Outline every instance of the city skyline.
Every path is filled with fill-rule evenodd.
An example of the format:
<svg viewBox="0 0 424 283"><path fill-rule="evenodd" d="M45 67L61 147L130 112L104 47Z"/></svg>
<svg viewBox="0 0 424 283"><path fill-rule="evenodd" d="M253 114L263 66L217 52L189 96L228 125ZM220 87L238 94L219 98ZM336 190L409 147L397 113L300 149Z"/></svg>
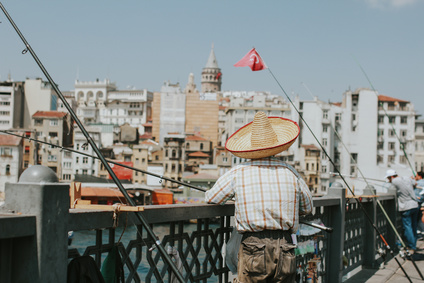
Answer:
<svg viewBox="0 0 424 283"><path fill-rule="evenodd" d="M216 3L182 1L177 3L166 1L159 2L133 1L124 4L112 1L100 2L88 2L76 1L65 3L50 1L37 2L25 0L21 1L7 1L3 4L61 90L65 91L74 89L75 78L84 81L108 78L121 89L129 87L159 91L164 81L177 82L184 88L190 73L194 73L196 88L200 89L200 75L213 44L217 60L223 74L222 90L270 91L274 94L285 96L268 71L253 72L248 68L237 68L232 66L254 46L289 95L299 94L302 99L311 99L311 94L324 101L341 101L343 92L350 88L371 87L358 64L363 67L376 90L381 94L410 101L415 105L417 113L421 115L422 88L420 82L424 75L423 62L424 39L418 37L423 21L420 10L424 5L424 1L372 1L358 0L341 3L262 3L258 5L252 1L239 1ZM3 43L0 47L0 81L6 80L10 74L12 79L16 81L37 77L45 79L29 53L22 55L23 44L4 15L0 13L0 34Z"/></svg>

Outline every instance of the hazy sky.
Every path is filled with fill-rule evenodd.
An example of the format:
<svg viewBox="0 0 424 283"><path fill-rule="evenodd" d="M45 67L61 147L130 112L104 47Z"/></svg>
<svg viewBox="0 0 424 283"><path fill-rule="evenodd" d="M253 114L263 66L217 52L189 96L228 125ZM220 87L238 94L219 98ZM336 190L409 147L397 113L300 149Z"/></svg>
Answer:
<svg viewBox="0 0 424 283"><path fill-rule="evenodd" d="M362 65L373 85L381 94L412 101L418 113L423 114L424 50L424 0L414 0L272 1L185 1L156 1L132 0L110 1L5 0L1 1L61 90L72 90L76 79L84 81L109 78L122 90L130 86L157 92L165 81L178 82L184 88L190 73L194 73L197 86L200 90L200 74L206 63L213 43L218 63L223 73L223 90L247 90L268 91L285 96L268 71L252 72L248 67L238 68L232 66L254 46L287 92L299 94L302 99L310 99L312 94L325 101L341 101L344 90L371 86L357 64ZM4 15L0 12L0 80L6 80L9 73L15 81L38 77L45 78L29 53L22 55L23 44Z"/></svg>

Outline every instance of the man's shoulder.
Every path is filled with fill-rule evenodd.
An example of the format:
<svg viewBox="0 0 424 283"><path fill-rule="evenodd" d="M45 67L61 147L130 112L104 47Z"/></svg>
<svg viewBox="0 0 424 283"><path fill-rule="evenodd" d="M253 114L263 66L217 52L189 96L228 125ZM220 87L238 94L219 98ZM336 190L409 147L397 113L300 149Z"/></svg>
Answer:
<svg viewBox="0 0 424 283"><path fill-rule="evenodd" d="M285 168L292 172L295 176L299 178L300 176L296 169L294 167L287 163L278 159L274 158L264 158L262 159L253 159L240 164L239 167L237 167L237 166L232 169L234 169L242 167L247 166L273 166Z"/></svg>

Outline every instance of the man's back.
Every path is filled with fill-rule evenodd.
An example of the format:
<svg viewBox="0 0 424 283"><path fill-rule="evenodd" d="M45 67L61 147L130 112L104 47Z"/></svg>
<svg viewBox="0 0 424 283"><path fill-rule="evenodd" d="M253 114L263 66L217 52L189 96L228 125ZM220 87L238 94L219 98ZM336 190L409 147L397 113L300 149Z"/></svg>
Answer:
<svg viewBox="0 0 424 283"><path fill-rule="evenodd" d="M240 232L270 230L289 230L296 231L298 227L298 216L304 214L310 213L312 209L312 198L309 189L304 181L300 178L295 170L283 162L272 158L262 158L248 161L233 168L218 180L214 187L206 193L206 198L207 202L221 203L233 196L236 202L236 210L235 214L237 230Z"/></svg>

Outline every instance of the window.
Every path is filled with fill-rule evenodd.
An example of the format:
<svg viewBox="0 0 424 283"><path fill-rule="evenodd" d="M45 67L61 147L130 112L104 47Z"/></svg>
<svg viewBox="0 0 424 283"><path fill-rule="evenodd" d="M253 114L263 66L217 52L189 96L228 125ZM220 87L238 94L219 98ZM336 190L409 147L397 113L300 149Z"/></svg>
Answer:
<svg viewBox="0 0 424 283"><path fill-rule="evenodd" d="M43 124L43 119L35 119L34 121L34 125L37 126L42 126Z"/></svg>
<svg viewBox="0 0 424 283"><path fill-rule="evenodd" d="M378 117L378 122L379 124L383 124L384 122L384 116L380 115Z"/></svg>
<svg viewBox="0 0 424 283"><path fill-rule="evenodd" d="M7 164L5 169L5 173L6 175L10 175L10 166L11 165Z"/></svg>
<svg viewBox="0 0 424 283"><path fill-rule="evenodd" d="M389 116L389 122L390 124L394 124L396 119L396 117L394 116Z"/></svg>
<svg viewBox="0 0 424 283"><path fill-rule="evenodd" d="M335 116L335 121L337 122L341 121L341 113L336 113Z"/></svg>
<svg viewBox="0 0 424 283"><path fill-rule="evenodd" d="M389 144L389 150L394 150L395 148L395 142L389 142L388 146Z"/></svg>
<svg viewBox="0 0 424 283"><path fill-rule="evenodd" d="M57 156L55 155L48 155L48 160L49 162L53 162L57 161Z"/></svg>
<svg viewBox="0 0 424 283"><path fill-rule="evenodd" d="M323 146L327 146L327 140L325 137L322 141Z"/></svg>
<svg viewBox="0 0 424 283"><path fill-rule="evenodd" d="M0 155L4 157L7 156L11 157L12 155L12 148L6 147L1 147L0 150Z"/></svg>
<svg viewBox="0 0 424 283"><path fill-rule="evenodd" d="M328 110L324 110L323 113L323 119L328 119Z"/></svg>
<svg viewBox="0 0 424 283"><path fill-rule="evenodd" d="M400 119L400 123L403 124L407 124L407 116L401 116Z"/></svg>
<svg viewBox="0 0 424 283"><path fill-rule="evenodd" d="M83 161L82 162L83 164L87 164L88 162L88 157L83 157Z"/></svg>
<svg viewBox="0 0 424 283"><path fill-rule="evenodd" d="M328 132L328 125L323 125L323 132L326 133Z"/></svg>
<svg viewBox="0 0 424 283"><path fill-rule="evenodd" d="M50 126L58 126L58 119L51 119L50 122Z"/></svg>
<svg viewBox="0 0 424 283"><path fill-rule="evenodd" d="M57 137L58 135L58 133L56 132L49 132L49 136L52 137Z"/></svg>
<svg viewBox="0 0 424 283"><path fill-rule="evenodd" d="M200 150L203 150L203 143L200 143Z"/></svg>
<svg viewBox="0 0 424 283"><path fill-rule="evenodd" d="M79 161L79 157L76 157L76 162L78 165Z"/></svg>
<svg viewBox="0 0 424 283"><path fill-rule="evenodd" d="M88 171L87 169L83 169L82 172L82 174L87 175Z"/></svg>
<svg viewBox="0 0 424 283"><path fill-rule="evenodd" d="M392 137L396 136L395 135L395 132L392 128L389 132L389 136Z"/></svg>
<svg viewBox="0 0 424 283"><path fill-rule="evenodd" d="M69 174L63 174L62 179L65 180L71 180L71 175Z"/></svg>

